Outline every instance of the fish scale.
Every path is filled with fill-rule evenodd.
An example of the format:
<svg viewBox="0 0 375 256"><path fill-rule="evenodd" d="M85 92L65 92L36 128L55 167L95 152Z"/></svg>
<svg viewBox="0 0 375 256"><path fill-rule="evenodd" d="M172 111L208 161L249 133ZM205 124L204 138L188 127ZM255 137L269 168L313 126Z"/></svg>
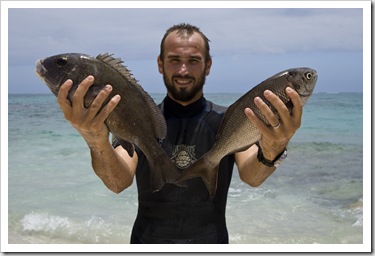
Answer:
<svg viewBox="0 0 375 256"><path fill-rule="evenodd" d="M99 92L109 83L112 87L112 91L103 104L104 107L111 98L117 94L121 96L121 100L116 107L109 115L105 122L110 132L118 139L120 143L128 152L131 157L134 153L134 144L138 146L146 156L150 166L150 176L153 191L159 191L167 183L175 184L178 173L173 163L164 150L160 146L159 141L165 138L167 133L167 127L164 117L159 108L133 77L129 70L124 66L121 59L112 57L112 55L107 53L98 55L96 58L82 53L65 53L38 60L36 64L36 71L38 75L47 85L56 97L63 82L70 78L74 83L68 95L68 99L71 101L76 90L81 81L85 79L88 75L93 75L95 79L94 83L87 92L84 98L84 106L89 107Z"/></svg>
<svg viewBox="0 0 375 256"><path fill-rule="evenodd" d="M263 94L265 90L269 90L276 94L284 103L291 112L293 106L285 91L288 86L294 89L300 95L303 106L311 95L315 86L317 78L317 72L309 68L296 68L283 71L265 80L253 88L228 107L225 113L221 124L217 133L215 142L212 148L200 159L180 174L177 180L179 182L197 177L201 177L206 185L209 194L212 200L214 199L217 185L217 174L220 162L222 158L229 154L245 150L261 139L261 134L255 126L247 117L244 112L247 107L251 108L254 112L266 125L270 125L266 118L255 105L254 101L255 97L260 97L271 109L275 115L279 118L279 116L274 108L265 98Z"/></svg>

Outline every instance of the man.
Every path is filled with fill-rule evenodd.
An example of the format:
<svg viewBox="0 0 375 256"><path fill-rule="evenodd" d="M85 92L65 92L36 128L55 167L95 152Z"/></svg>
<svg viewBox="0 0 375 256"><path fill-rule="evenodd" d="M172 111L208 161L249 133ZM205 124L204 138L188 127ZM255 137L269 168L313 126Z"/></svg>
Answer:
<svg viewBox="0 0 375 256"><path fill-rule="evenodd" d="M100 92L89 108L83 108L83 97L95 79L90 75L79 86L71 103L66 99L72 84L71 80L66 81L59 91L58 102L66 118L81 134L90 148L93 169L107 187L115 193L119 193L131 185L136 174L139 202L138 213L132 232L131 243L228 243L228 233L225 220L226 201L234 163L236 163L241 180L252 186L259 186L275 171L277 164L289 141L301 124L302 105L297 93L289 87L286 91L294 106L290 114L282 101L270 91L264 91L265 98L273 105L280 115L280 121L260 98L255 98L255 103L273 126L269 127L259 120L249 108L243 109L250 121L254 123L263 136L257 145L253 145L248 149L223 158L220 165L216 197L212 203L203 181L199 178L188 180L186 188L167 183L159 192L152 192L149 176L150 170L145 156L138 148L131 158L115 139L112 145L109 139L109 132L104 121L120 100L120 96L114 96L100 112L99 110L111 90L109 85ZM203 85L210 72L212 61L209 51L209 40L197 27L187 24L180 24L170 28L162 38L160 54L157 61L159 71L163 76L168 95L160 105L167 123L168 134L162 145L180 171L189 166L211 148L215 140L215 136L221 122L225 109L206 100L203 96Z"/></svg>

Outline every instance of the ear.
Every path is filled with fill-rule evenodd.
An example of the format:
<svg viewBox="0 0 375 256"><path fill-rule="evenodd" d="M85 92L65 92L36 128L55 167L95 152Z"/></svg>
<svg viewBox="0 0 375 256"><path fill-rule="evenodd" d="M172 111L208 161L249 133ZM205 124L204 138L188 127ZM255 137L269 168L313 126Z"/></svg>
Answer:
<svg viewBox="0 0 375 256"><path fill-rule="evenodd" d="M163 74L164 70L163 66L163 62L160 57L160 54L157 59L158 69L158 70L160 74Z"/></svg>
<svg viewBox="0 0 375 256"><path fill-rule="evenodd" d="M209 59L206 64L206 69L205 74L207 77L210 73L210 71L212 64L212 59Z"/></svg>

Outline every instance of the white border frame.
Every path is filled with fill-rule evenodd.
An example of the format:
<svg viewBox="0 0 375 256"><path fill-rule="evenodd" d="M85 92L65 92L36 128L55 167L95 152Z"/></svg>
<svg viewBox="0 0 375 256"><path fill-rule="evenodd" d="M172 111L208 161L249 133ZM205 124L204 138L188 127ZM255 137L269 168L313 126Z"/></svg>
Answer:
<svg viewBox="0 0 375 256"><path fill-rule="evenodd" d="M1 127L1 248L1 252L370 252L372 239L371 234L371 205L372 199L371 190L371 158L372 154L371 135L371 94L371 1L93 1L89 2L84 1L1 1L1 8ZM187 246L175 245L145 245L113 244L8 244L8 85L8 8L125 8L144 8L145 5L149 8L213 8L270 8L361 8L363 12L363 120L363 230L363 244L342 244L338 245L330 244L247 244L213 245L191 245Z"/></svg>

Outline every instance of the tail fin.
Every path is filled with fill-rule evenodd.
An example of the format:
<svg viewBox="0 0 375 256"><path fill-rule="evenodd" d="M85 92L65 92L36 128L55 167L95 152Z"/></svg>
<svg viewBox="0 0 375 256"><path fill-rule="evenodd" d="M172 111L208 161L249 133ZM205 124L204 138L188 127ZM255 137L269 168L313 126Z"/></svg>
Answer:
<svg viewBox="0 0 375 256"><path fill-rule="evenodd" d="M211 201L213 201L215 197L216 193L218 176L219 164L214 164L211 162L207 160L207 157L203 157L196 162L188 168L183 171L178 177L176 181L178 183L183 181L186 180L197 177L201 177L203 180L206 186L211 199Z"/></svg>
<svg viewBox="0 0 375 256"><path fill-rule="evenodd" d="M148 160L150 167L151 183L153 191L154 192L161 190L163 186L167 183L174 184L178 186L185 186L181 183L177 183L176 180L178 176L179 175L175 166L171 160L163 150L161 150L160 153L157 158L148 159Z"/></svg>

